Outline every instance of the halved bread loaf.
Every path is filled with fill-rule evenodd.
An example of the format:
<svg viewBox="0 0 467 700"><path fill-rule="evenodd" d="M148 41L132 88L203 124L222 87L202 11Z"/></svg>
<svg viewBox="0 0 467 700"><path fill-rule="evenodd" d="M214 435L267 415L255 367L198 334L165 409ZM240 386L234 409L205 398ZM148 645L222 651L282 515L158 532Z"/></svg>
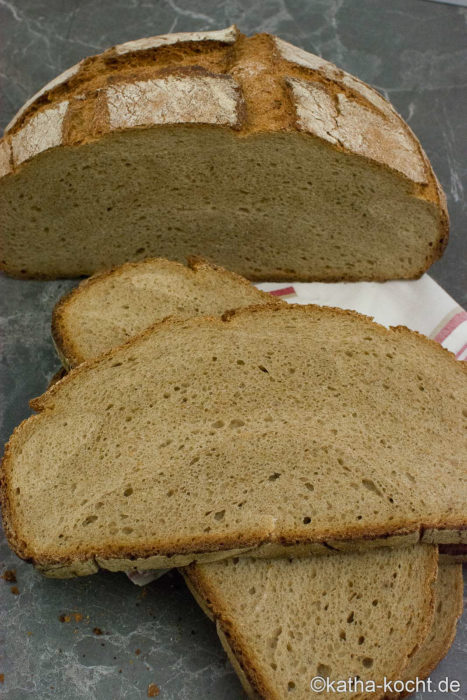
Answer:
<svg viewBox="0 0 467 700"><path fill-rule="evenodd" d="M252 279L346 280L418 277L441 254L447 241L448 221L444 196L419 142L395 110L378 92L325 60L267 34L245 37L232 27L221 31L154 37L116 46L65 71L30 100L8 126L0 147L0 266L10 274L23 277L81 276L127 261L155 255L183 261L189 253L201 254Z"/></svg>
<svg viewBox="0 0 467 700"><path fill-rule="evenodd" d="M310 682L317 676L335 681L356 678L383 686L384 678L395 680L405 677L404 669L415 659L418 652L425 653L427 636L433 621L433 587L435 574L432 547L419 545L397 550L375 550L371 552L323 556L297 560L260 561L247 558L232 559L207 565L193 565L184 570L186 581L202 608L215 621L220 639L250 697L282 700L286 697L303 698L331 698L337 695L322 688L310 689ZM458 613L459 567L451 567L455 572L442 578L453 579L456 590L455 612L448 610L442 625L454 629ZM376 688L373 693L357 688L338 695L343 698L382 698L385 690Z"/></svg>
<svg viewBox="0 0 467 700"><path fill-rule="evenodd" d="M220 315L229 309L258 304L280 304L279 300L257 289L242 277L199 259L190 259L187 266L163 259L147 259L138 263L129 263L87 279L60 300L54 309L52 321L52 333L59 356L66 367L73 367L119 345L156 322L168 317L185 318L200 316Z"/></svg>
<svg viewBox="0 0 467 700"><path fill-rule="evenodd" d="M448 544L467 541L465 446L466 367L440 346L404 328L387 330L358 314L331 308L285 306L248 308L217 318L162 322L121 347L77 368L31 405L41 413L25 421L14 433L5 452L2 475L3 519L9 541L17 553L51 575L64 576L97 571L98 567L120 570L183 566L194 560L211 561L240 552L269 557L373 546L380 543L393 546L419 541Z"/></svg>

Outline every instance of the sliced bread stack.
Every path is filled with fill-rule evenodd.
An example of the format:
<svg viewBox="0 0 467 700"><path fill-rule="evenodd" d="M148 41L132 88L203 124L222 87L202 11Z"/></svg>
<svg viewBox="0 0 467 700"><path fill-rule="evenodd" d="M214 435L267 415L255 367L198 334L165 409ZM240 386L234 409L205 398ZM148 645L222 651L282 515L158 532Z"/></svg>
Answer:
<svg viewBox="0 0 467 700"><path fill-rule="evenodd" d="M3 469L4 523L13 548L47 574L58 577L91 573L99 567L125 571L193 563L182 571L202 609L216 620L219 636L249 696L262 698L309 697L312 677L343 679L358 677L363 683L425 678L450 647L461 610L462 573L459 565L437 565L437 546L410 542L462 541L464 491L459 482L462 467L458 402L465 387L463 368L445 350L404 329L388 331L361 316L332 309L290 307L275 301L236 276L198 260L188 268L159 259L120 268L85 282L56 305L53 323L54 340L66 367L85 362L33 403L41 413L22 424L9 443ZM435 431L441 418L446 436L438 450L426 447L426 434ZM205 319L201 316L252 303L255 307ZM442 376L449 401L437 393L437 376ZM140 330L141 334L118 349L108 349ZM331 550L363 548L369 551L339 553ZM392 694L376 688L372 698Z"/></svg>
<svg viewBox="0 0 467 700"><path fill-rule="evenodd" d="M448 237L448 219L444 196L422 147L406 123L376 90L325 60L266 33L247 38L231 27L221 31L168 35L128 42L86 59L59 75L29 100L9 124L0 143L0 268L13 276L49 278L88 275L113 265L154 255L184 261L189 253L203 255L249 278L259 280L378 280L419 277L442 253Z"/></svg>

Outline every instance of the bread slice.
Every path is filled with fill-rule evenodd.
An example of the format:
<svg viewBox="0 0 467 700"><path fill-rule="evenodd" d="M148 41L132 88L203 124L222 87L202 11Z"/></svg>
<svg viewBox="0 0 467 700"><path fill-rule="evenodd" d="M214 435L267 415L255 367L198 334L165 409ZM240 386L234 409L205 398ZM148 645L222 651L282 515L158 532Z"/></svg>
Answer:
<svg viewBox="0 0 467 700"><path fill-rule="evenodd" d="M138 263L129 263L87 279L60 300L54 309L52 321L52 334L59 356L66 367L73 367L127 341L131 337L166 317L185 318L200 316L220 315L229 309L261 304L277 304L281 302L270 295L256 288L243 278L201 259L189 259L188 266L163 259L147 259Z"/></svg>
<svg viewBox="0 0 467 700"><path fill-rule="evenodd" d="M383 686L384 678L395 680L403 677L403 671L417 655L417 649L425 650L425 641L433 620L434 555L431 547L418 545L397 550L375 550L371 552L333 555L291 560L260 561L247 558L238 558L206 565L193 565L184 570L186 581L202 608L215 621L220 639L250 698L281 699L286 698L333 697L333 692L311 692L310 681L317 676L335 681L358 677L363 682L371 680ZM339 693L339 697L382 698L385 690L375 688L374 694L357 688L352 692ZM446 610L451 630L455 623L458 607L456 598L455 616Z"/></svg>
<svg viewBox="0 0 467 700"><path fill-rule="evenodd" d="M0 266L11 276L48 278L87 275L116 264L155 255L184 262L188 254L199 254L254 280L376 280L417 277L441 255L449 235L445 198L420 143L396 111L377 91L323 59L266 33L247 38L232 27L225 30L153 37L116 46L65 71L30 100L8 126L0 147Z"/></svg>
<svg viewBox="0 0 467 700"><path fill-rule="evenodd" d="M73 367L119 345L151 324L168 316L184 318L221 313L229 308L246 306L250 303L281 303L280 299L275 299L252 286L243 278L205 261L191 258L186 267L178 263L162 259L148 259L135 263L128 263L97 275L84 281L60 300L53 311L52 333L59 356L66 367ZM453 545L440 545L441 560L467 561L467 545ZM66 372L63 368L51 379L51 385L64 377Z"/></svg>
<svg viewBox="0 0 467 700"><path fill-rule="evenodd" d="M447 653L455 637L457 622L462 615L463 607L463 583L462 566L458 564L443 564L439 565L435 588L435 611L432 626L428 635L424 642L411 658L402 676L404 683L410 680L425 679L432 672ZM407 687L407 692L389 695L393 698L410 694L411 687Z"/></svg>
<svg viewBox="0 0 467 700"><path fill-rule="evenodd" d="M280 307L252 307L215 318L166 321L153 327L125 345L77 368L31 405L39 412L17 428L6 448L2 473L3 520L9 541L17 553L51 575L64 576L97 571L98 566L115 570L163 568L233 556L238 552L271 557L386 544L392 546L418 541L447 544L466 541L466 491L462 404L466 405L466 367L439 345L403 328L387 330L357 313L322 307L285 305Z"/></svg>

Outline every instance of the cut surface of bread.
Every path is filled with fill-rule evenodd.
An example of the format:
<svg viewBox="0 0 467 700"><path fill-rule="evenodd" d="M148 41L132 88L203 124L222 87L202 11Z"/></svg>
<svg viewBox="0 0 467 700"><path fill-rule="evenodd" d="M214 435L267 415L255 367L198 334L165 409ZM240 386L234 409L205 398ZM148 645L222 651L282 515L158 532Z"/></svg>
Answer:
<svg viewBox="0 0 467 700"><path fill-rule="evenodd" d="M257 303L271 303L271 297L257 290L240 277L202 260L191 260L187 267L162 259L148 259L137 263L127 263L110 271L99 274L82 283L59 301L54 310L52 325L52 331L56 347L63 363L68 367L96 357L102 352L120 344L149 325L153 321L169 316L195 316L219 313L224 309L242 306L257 299ZM467 544L440 545L439 549L442 560L467 561ZM51 385L66 375L63 368L52 378Z"/></svg>
<svg viewBox="0 0 467 700"><path fill-rule="evenodd" d="M17 428L6 448L2 471L3 520L9 541L18 554L55 575L90 573L101 567L117 570L163 568L251 552L258 556L297 555L334 548L361 548L383 543L393 546L417 541L451 543L466 541L465 433L466 367L440 346L404 328L386 329L358 314L330 308L285 305L278 307L251 307L216 318L161 322L116 350L78 367L31 405L39 412Z"/></svg>
<svg viewBox="0 0 467 700"><path fill-rule="evenodd" d="M384 678L396 680L403 677L403 671L424 644L433 620L433 592L436 555L428 545L417 545L397 550L380 549L365 553L333 554L303 559L260 561L248 558L236 558L207 565L192 565L183 571L187 583L205 612L216 621L219 636L250 697L282 700L286 697L303 698L332 698L335 692L312 692L310 681L317 676L335 681L358 677L364 682L370 680L382 685ZM339 693L339 697L381 698L385 691L363 692L357 688L354 692ZM447 611L451 630L457 618Z"/></svg>
<svg viewBox="0 0 467 700"><path fill-rule="evenodd" d="M247 38L233 27L222 31L154 37L126 44L89 58L65 72L29 101L9 126L0 145L0 265L7 273L21 277L81 276L130 260L159 255L184 262L188 254L202 255L249 278L259 280L377 280L418 277L442 253L448 237L448 220L444 196L419 142L391 105L375 90L325 60L266 33Z"/></svg>
<svg viewBox="0 0 467 700"><path fill-rule="evenodd" d="M119 267L86 280L59 301L54 310L52 321L52 333L57 350L65 366L72 367L126 342L130 338L151 325L168 317L183 319L198 316L220 315L230 309L260 304L279 304L280 301L257 289L243 278L202 260L189 260L188 266L163 259L147 259L138 263L127 263Z"/></svg>

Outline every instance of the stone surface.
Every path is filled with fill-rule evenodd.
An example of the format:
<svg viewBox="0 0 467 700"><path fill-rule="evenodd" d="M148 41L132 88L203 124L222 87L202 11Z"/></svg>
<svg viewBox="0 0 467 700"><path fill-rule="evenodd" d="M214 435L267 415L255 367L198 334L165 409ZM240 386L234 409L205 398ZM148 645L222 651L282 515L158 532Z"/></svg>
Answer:
<svg viewBox="0 0 467 700"><path fill-rule="evenodd" d="M467 305L466 273L467 261L465 237L467 169L461 151L467 140L467 87L465 82L467 9L420 0L275 0L131 0L80 0L0 0L0 26L3 30L0 51L0 124L4 127L27 98L62 71L86 56L127 40L169 32L214 30L236 23L243 32L268 31L332 61L376 87L391 100L421 140L447 193L452 225L451 242L444 257L430 272L460 304ZM0 572L16 568L17 584L0 580L0 675L0 697L10 700L29 698L69 700L131 700L146 697L151 682L160 688L160 697L169 700L210 697L220 700L234 700L245 697L218 641L214 627L194 603L178 574L171 573L141 591L120 574L104 574L68 581L48 581L14 556L0 533ZM35 282L16 281L0 276L0 442L6 441L15 426L29 414L28 399L41 393L59 364L49 335L50 315L54 302L77 281ZM436 682L447 676L464 682L460 692L442 694L449 700L467 698L467 617L465 613L452 649L431 677ZM428 700L429 693L418 693L418 700ZM17 585L17 596L10 590Z"/></svg>

